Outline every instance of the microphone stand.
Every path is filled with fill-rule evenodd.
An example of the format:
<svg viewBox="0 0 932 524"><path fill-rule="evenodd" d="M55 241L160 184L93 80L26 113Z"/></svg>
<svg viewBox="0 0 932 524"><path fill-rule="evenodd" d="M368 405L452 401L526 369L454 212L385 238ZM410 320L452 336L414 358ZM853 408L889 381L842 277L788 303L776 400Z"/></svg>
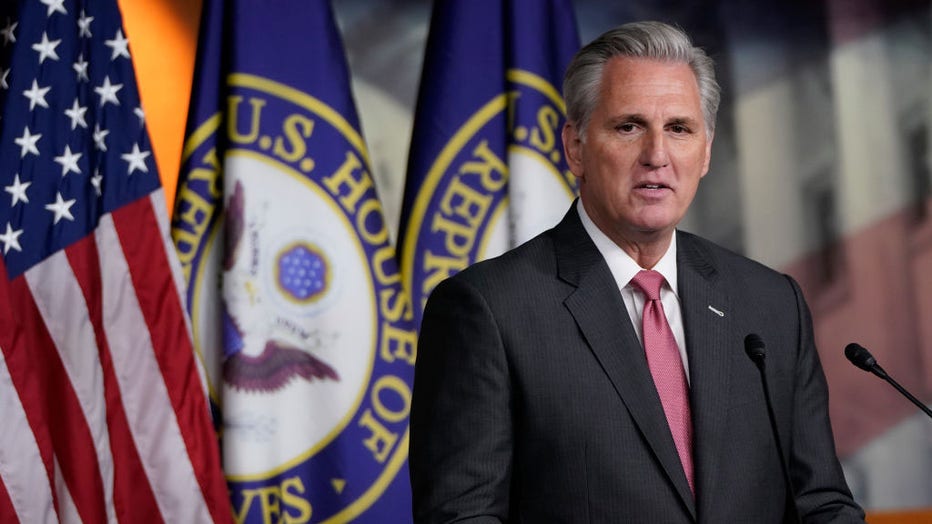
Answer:
<svg viewBox="0 0 932 524"><path fill-rule="evenodd" d="M766 351L765 346L760 336L756 334L748 334L744 341L746 354L754 362L760 373L764 396L771 429L779 456L781 470L787 492L785 499L785 514L792 517L792 522L801 523L798 509L795 503L795 489L790 476L784 453L772 404L765 368Z"/></svg>
<svg viewBox="0 0 932 524"><path fill-rule="evenodd" d="M845 347L845 355L854 365L883 379L920 409L928 416L932 419L932 410L914 396L896 381L886 373L867 349L854 342Z"/></svg>

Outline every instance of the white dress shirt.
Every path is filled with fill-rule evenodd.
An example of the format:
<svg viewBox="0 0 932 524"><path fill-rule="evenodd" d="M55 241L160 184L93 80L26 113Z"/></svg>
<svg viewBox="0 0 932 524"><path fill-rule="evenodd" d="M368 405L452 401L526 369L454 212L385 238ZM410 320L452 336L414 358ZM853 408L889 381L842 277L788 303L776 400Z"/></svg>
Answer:
<svg viewBox="0 0 932 524"><path fill-rule="evenodd" d="M576 207L584 228L604 258L615 280L638 338L643 348L642 327L642 320L645 298L639 289L631 283L632 278L643 269L652 269L662 274L666 282L661 286L660 297L664 312L678 346L687 380L689 382L689 368L685 342L685 334L677 284L676 237L674 232L669 248L653 268L642 268L624 251L601 231L590 218L579 199Z"/></svg>

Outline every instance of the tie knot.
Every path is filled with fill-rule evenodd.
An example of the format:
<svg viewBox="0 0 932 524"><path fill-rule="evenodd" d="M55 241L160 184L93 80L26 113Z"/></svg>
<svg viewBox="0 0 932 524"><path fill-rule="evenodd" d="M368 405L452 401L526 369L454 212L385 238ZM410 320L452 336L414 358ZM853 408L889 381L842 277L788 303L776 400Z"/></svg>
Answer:
<svg viewBox="0 0 932 524"><path fill-rule="evenodd" d="M631 282L645 294L648 300L655 300L659 299L660 293L660 288L664 280L663 275L657 271L649 270L641 270L632 278Z"/></svg>

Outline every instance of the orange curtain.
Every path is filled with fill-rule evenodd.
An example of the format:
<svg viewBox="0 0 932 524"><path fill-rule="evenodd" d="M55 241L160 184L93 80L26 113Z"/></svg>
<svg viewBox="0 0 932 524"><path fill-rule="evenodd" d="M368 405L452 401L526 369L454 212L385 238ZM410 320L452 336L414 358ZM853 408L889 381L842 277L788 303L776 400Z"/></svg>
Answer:
<svg viewBox="0 0 932 524"><path fill-rule="evenodd" d="M163 184L170 215L174 197L183 143L184 130L192 82L199 20L202 0L119 0L136 72L142 101L156 161Z"/></svg>
<svg viewBox="0 0 932 524"><path fill-rule="evenodd" d="M900 512L882 511L872 512L867 515L867 520L868 524L927 524L932 523L932 511L926 510L921 511Z"/></svg>

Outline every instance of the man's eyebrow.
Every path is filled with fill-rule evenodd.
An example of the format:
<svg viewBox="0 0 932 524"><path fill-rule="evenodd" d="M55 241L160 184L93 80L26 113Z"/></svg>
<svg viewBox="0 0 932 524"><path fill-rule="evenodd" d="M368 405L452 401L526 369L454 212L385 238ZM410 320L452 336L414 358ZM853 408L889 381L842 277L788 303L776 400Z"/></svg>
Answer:
<svg viewBox="0 0 932 524"><path fill-rule="evenodd" d="M690 127L696 125L697 121L696 119L689 117L673 117L667 121L667 125L685 125Z"/></svg>
<svg viewBox="0 0 932 524"><path fill-rule="evenodd" d="M647 125L647 119L644 115L637 113L632 114L623 114L616 117L612 119L613 125L624 123L632 123L640 125Z"/></svg>
<svg viewBox="0 0 932 524"><path fill-rule="evenodd" d="M631 123L647 127L648 121L647 117L639 113L620 114L610 120L612 126L618 125L624 123ZM679 116L673 117L664 122L664 125L684 125L690 127L697 125L698 120L692 117L684 116Z"/></svg>

